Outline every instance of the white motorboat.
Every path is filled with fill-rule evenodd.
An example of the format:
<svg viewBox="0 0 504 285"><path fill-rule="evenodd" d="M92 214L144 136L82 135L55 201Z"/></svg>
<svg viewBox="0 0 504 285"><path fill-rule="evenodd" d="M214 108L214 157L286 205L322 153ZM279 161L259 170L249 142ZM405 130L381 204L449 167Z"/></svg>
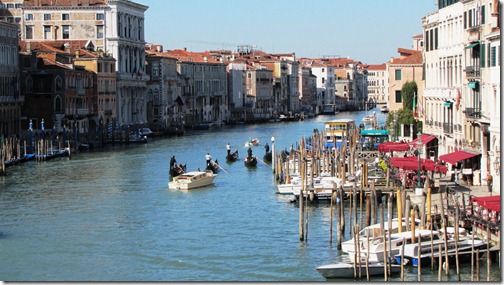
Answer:
<svg viewBox="0 0 504 285"><path fill-rule="evenodd" d="M194 171L190 172L187 172L175 177L173 177L173 181L169 182L168 185L169 189L176 190L190 190L196 188L207 186L213 183L213 181L217 175L210 171L203 172L201 171Z"/></svg>
<svg viewBox="0 0 504 285"><path fill-rule="evenodd" d="M259 139L257 138L255 138L250 140L246 142L245 142L244 146L247 147L258 146L259 144Z"/></svg>
<svg viewBox="0 0 504 285"><path fill-rule="evenodd" d="M326 278L352 278L356 275L357 276L367 277L367 273L369 268L369 276L383 276L385 271L385 267L384 263L369 263L367 269L365 263L357 264L341 262L340 263L336 263L325 265L320 266L316 268L319 273ZM387 266L390 266L390 274L401 272L401 266L396 264L387 264ZM359 274L359 269L361 273Z"/></svg>
<svg viewBox="0 0 504 285"><path fill-rule="evenodd" d="M384 252L385 248L384 244L383 237L379 237L375 239L370 238L368 244L367 238L364 240L358 240L358 252L354 249L349 250L348 253L351 262L354 262L357 257L357 261L360 255L360 261L366 261L367 258L369 262L383 262L385 258ZM399 253L400 248L403 243L408 244L412 244L412 232L409 231L391 234L390 239L388 234L386 238L386 247L387 253L392 257ZM432 236L433 241L441 239L440 235L438 231L422 230L415 230L415 244L419 234L420 236L421 242L426 241L430 241Z"/></svg>
<svg viewBox="0 0 504 285"><path fill-rule="evenodd" d="M430 265L431 259L438 260L440 252L439 249L441 246L441 256L443 261L445 260L445 256L448 255L450 260L455 259L455 253L460 256L473 253L473 247L474 251L484 249L487 247L487 242L477 238L473 239L471 235L465 235L465 231L461 234L459 234L459 241L455 240L453 236L448 236L445 247L445 241L441 239L432 242L428 241L412 244L406 244L404 248L404 254L402 254L402 248L394 257L397 262L401 262L401 257L402 257L415 267L417 267L420 259L422 265ZM460 261L467 260L471 260L469 259L459 258ZM420 251L418 250L420 246Z"/></svg>
<svg viewBox="0 0 504 285"><path fill-rule="evenodd" d="M373 115L366 115L363 119L364 122L367 123L371 123L375 121L375 116Z"/></svg>
<svg viewBox="0 0 504 285"><path fill-rule="evenodd" d="M389 112L389 108L388 110L387 106L382 106L380 109L381 112L384 113L388 113Z"/></svg>
<svg viewBox="0 0 504 285"><path fill-rule="evenodd" d="M386 232L388 234L389 232L392 234L397 233L399 229L399 218L394 218L391 222L391 227L389 231L389 223L388 221L384 221L384 231L382 232L380 223L374 224L364 228L359 232L359 241L367 241L367 237L369 236L370 240L373 240L383 236ZM346 253L353 251L355 246L354 241L355 243L355 238L342 242L342 251ZM406 229L406 218L402 218L403 222L402 223L403 229ZM422 220L419 219L415 219L415 224L418 226ZM410 222L408 219L407 223L409 224Z"/></svg>

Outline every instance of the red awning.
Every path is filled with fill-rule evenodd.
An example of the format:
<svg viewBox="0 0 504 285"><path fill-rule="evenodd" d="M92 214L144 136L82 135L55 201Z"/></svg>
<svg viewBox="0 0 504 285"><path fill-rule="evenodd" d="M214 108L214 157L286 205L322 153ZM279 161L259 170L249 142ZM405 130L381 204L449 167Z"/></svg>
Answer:
<svg viewBox="0 0 504 285"><path fill-rule="evenodd" d="M407 157L400 157L394 158L394 157L390 159L390 163L393 167L398 168L405 170L418 170L418 157L412 156ZM446 166L435 163L433 160L420 158L420 170L427 171L432 171L437 172L446 173L448 170Z"/></svg>
<svg viewBox="0 0 504 285"><path fill-rule="evenodd" d="M453 165L454 164L455 164L459 161L474 157L475 156L479 155L479 153L471 153L463 151L457 151L455 152L443 155L440 156L439 159L440 160L444 161Z"/></svg>
<svg viewBox="0 0 504 285"><path fill-rule="evenodd" d="M420 137L421 139L421 143L424 145L428 143L434 139L436 139L436 137L431 135L423 134L422 133ZM412 145L416 150L416 144L419 139L418 136L417 138L410 142L409 144Z"/></svg>
<svg viewBox="0 0 504 285"><path fill-rule="evenodd" d="M492 210L500 213L500 195L498 196L497 196L475 197L471 198L471 202L476 203L489 210Z"/></svg>
<svg viewBox="0 0 504 285"><path fill-rule="evenodd" d="M394 142L385 142L380 144L379 143L378 148L379 152L383 152L402 151L406 151L410 149L410 145L406 143Z"/></svg>

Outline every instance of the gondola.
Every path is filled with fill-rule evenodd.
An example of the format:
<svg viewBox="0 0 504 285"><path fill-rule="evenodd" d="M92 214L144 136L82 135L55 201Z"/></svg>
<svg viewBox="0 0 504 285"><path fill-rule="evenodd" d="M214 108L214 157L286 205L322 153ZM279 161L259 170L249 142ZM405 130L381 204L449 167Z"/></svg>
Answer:
<svg viewBox="0 0 504 285"><path fill-rule="evenodd" d="M217 160L213 161L210 162L212 163L207 163L207 165L205 169L205 170L212 171L215 175L218 171L219 165Z"/></svg>
<svg viewBox="0 0 504 285"><path fill-rule="evenodd" d="M226 160L229 162L233 162L237 160L239 156L238 154L238 150L234 151L236 152L231 153L226 156Z"/></svg>
<svg viewBox="0 0 504 285"><path fill-rule="evenodd" d="M182 165L180 163L180 165L175 163L175 164L170 167L169 173L171 177L175 177L180 175L186 172L186 164Z"/></svg>
<svg viewBox="0 0 504 285"><path fill-rule="evenodd" d="M250 167L255 167L257 164L257 158L254 156L249 157L245 158L244 162L245 166Z"/></svg>
<svg viewBox="0 0 504 285"><path fill-rule="evenodd" d="M268 152L263 156L263 160L266 162L272 162L272 155L271 151L269 152Z"/></svg>

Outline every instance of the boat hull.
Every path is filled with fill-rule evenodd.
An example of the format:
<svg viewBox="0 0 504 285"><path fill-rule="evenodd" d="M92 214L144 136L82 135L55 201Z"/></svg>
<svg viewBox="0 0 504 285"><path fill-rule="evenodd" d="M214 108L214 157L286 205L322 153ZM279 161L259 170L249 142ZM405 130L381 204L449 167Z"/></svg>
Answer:
<svg viewBox="0 0 504 285"><path fill-rule="evenodd" d="M333 264L325 265L317 267L316 270L323 276L328 279L333 278L354 278L352 277L357 276L367 277L368 270L365 264L357 264L354 272L354 264L350 263L335 263ZM385 271L385 267L383 263L370 263L368 267L369 269L369 276L383 276ZM397 273L401 271L400 265L392 264L390 266L390 273ZM360 275L358 274L360 269Z"/></svg>
<svg viewBox="0 0 504 285"><path fill-rule="evenodd" d="M217 175L210 172L190 172L183 174L173 178L174 180L168 183L168 188L172 190L190 190L207 186L211 185Z"/></svg>

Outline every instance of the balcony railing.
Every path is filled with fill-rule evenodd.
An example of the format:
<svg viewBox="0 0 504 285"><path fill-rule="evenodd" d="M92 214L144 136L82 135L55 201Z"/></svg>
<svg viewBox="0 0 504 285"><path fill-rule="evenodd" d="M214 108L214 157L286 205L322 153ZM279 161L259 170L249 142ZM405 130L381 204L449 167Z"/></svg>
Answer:
<svg viewBox="0 0 504 285"><path fill-rule="evenodd" d="M443 129L444 133L451 134L453 133L453 124L451 123L443 123Z"/></svg>
<svg viewBox="0 0 504 285"><path fill-rule="evenodd" d="M481 109L479 108L466 108L464 112L466 114L466 118L473 119L480 119L481 117Z"/></svg>
<svg viewBox="0 0 504 285"><path fill-rule="evenodd" d="M79 115L83 116L88 115L89 111L89 109L87 108L81 108L83 109L78 109L76 110L76 114Z"/></svg>
<svg viewBox="0 0 504 285"><path fill-rule="evenodd" d="M466 66L465 70L466 74L467 77L470 78L480 77L480 67L478 66Z"/></svg>

